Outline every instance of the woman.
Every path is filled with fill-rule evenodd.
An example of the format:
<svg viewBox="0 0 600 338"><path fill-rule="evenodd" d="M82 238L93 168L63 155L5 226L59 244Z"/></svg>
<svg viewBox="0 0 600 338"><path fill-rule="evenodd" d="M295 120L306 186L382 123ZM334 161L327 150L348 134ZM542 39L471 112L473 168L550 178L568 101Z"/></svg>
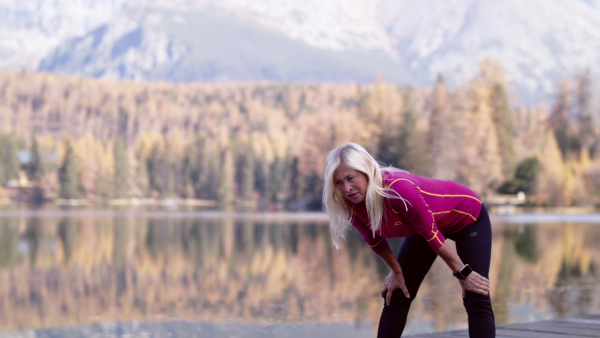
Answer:
<svg viewBox="0 0 600 338"><path fill-rule="evenodd" d="M495 337L495 326L489 291L488 277L491 253L491 226L488 214L479 197L468 188L455 182L423 178L393 167L380 167L376 160L359 144L347 143L332 150L327 157L324 179L323 204L330 221L330 229L334 245L339 249L350 224L356 228L373 251L379 255L391 269L383 284L381 294L385 301L378 328L378 337L400 337L404 329L410 305L416 294L423 279L438 255L445 261L462 287L463 302L467 312L470 337ZM396 258L385 238L406 237ZM456 250L446 242L446 238L456 241Z"/></svg>

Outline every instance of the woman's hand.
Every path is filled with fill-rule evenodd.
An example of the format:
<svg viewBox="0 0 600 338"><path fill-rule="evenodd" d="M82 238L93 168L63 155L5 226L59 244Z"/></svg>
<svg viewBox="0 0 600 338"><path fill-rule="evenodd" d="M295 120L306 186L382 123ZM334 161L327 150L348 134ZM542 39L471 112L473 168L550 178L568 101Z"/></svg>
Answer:
<svg viewBox="0 0 600 338"><path fill-rule="evenodd" d="M396 273L393 271L391 271L386 278L381 290L381 295L386 299L386 305L390 306L392 294L395 289L401 289L404 294L408 299L410 296L406 286L404 278L402 273Z"/></svg>
<svg viewBox="0 0 600 338"><path fill-rule="evenodd" d="M463 290L463 298L466 290L468 291L484 295L488 295L489 291L489 280L481 275L474 271L473 271L464 279L459 279L459 281Z"/></svg>

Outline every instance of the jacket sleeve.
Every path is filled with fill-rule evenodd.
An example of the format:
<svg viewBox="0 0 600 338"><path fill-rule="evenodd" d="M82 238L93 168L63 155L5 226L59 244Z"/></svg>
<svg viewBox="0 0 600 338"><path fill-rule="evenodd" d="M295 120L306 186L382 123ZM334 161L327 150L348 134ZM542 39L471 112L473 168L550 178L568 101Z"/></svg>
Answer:
<svg viewBox="0 0 600 338"><path fill-rule="evenodd" d="M421 190L417 184L407 179L397 179L389 186L402 197L406 200L406 204L400 199L390 199L394 211L402 214L416 233L422 236L433 250L437 250L442 246L445 241L445 237L438 230L433 213L424 198Z"/></svg>
<svg viewBox="0 0 600 338"><path fill-rule="evenodd" d="M382 252L387 248L389 248L389 244L385 238L377 234L373 234L371 228L366 225L362 221L355 217L352 220L353 226L357 229L362 236L363 240L367 243L374 252L379 255Z"/></svg>

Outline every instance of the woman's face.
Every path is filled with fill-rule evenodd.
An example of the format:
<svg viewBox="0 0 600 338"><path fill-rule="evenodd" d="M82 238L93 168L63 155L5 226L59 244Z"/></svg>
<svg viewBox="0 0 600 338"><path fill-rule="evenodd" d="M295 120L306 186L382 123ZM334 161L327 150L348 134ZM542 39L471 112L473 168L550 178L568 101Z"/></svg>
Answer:
<svg viewBox="0 0 600 338"><path fill-rule="evenodd" d="M366 195L368 183L368 178L364 173L350 168L342 163L336 170L334 173L334 184L342 196L354 204L358 204L364 202Z"/></svg>

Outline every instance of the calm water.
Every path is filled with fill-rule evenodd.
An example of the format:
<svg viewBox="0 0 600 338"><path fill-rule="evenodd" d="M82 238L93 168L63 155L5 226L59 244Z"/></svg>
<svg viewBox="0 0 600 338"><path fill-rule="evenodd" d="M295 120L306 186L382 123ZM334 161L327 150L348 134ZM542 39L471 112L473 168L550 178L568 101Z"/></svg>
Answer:
<svg viewBox="0 0 600 338"><path fill-rule="evenodd" d="M374 337L382 302L377 293L388 270L355 232L350 233L346 250L336 251L331 245L326 222L321 214L227 214L212 212L88 211L90 210L0 210L0 337L159 336L238 337ZM544 215L494 216L493 259L491 269L491 291L498 323L512 323L600 312L600 215ZM427 277L412 308L407 333L416 333L466 328L466 316L462 307L460 287L444 264L438 260ZM402 240L394 240L391 246L398 247Z"/></svg>

